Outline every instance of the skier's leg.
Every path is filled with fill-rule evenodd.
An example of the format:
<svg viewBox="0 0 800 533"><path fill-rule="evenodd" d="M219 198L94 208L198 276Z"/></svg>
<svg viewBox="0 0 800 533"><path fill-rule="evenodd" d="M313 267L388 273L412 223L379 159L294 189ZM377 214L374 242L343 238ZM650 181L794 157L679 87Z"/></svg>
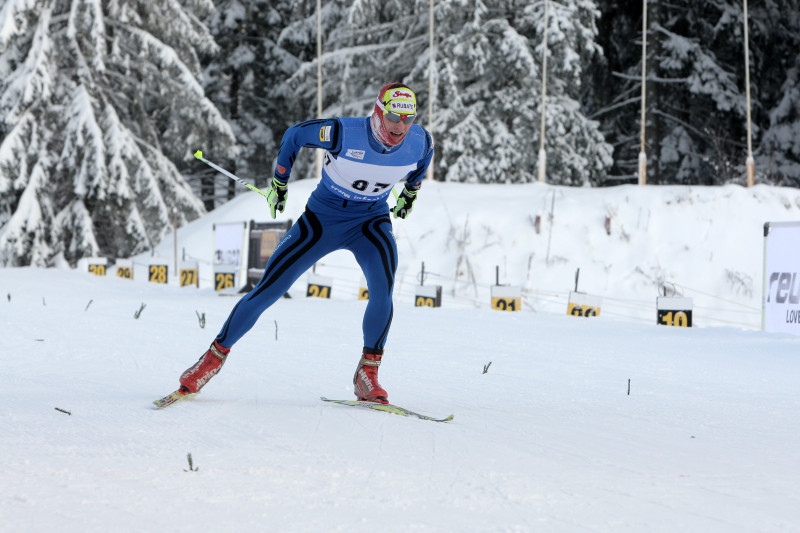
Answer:
<svg viewBox="0 0 800 533"><path fill-rule="evenodd" d="M322 239L323 231L318 219L312 212L306 211L281 241L266 266L264 275L257 285L235 305L224 325L209 349L201 357L196 364L185 371L180 378L181 387L189 392L197 392L220 370L233 344L251 329L262 313L288 290L297 278L311 266L319 258L329 251Z"/></svg>
<svg viewBox="0 0 800 533"><path fill-rule="evenodd" d="M391 323L393 311L392 294L397 263L397 252L396 243L391 230L391 219L386 216L369 221L362 226L363 238L359 239L350 247L363 271L368 283L369 298L362 325L364 340L363 354L354 376L354 393L358 399L388 403L388 395L378 382L378 370Z"/></svg>
<svg viewBox="0 0 800 533"><path fill-rule="evenodd" d="M353 253L366 278L369 292L369 298L362 325L365 349L374 351L370 353L381 353L387 338L392 319L393 309L392 295L395 275L397 267L397 247L392 231L391 219L387 216L371 220L362 226L363 237L349 247Z"/></svg>
<svg viewBox="0 0 800 533"><path fill-rule="evenodd" d="M311 211L306 211L283 238L266 265L265 272L261 279L248 294L242 297L233 309L217 336L216 341L222 346L229 348L250 330L263 312L286 293L293 283L321 257L330 252L323 238L323 229L317 217Z"/></svg>

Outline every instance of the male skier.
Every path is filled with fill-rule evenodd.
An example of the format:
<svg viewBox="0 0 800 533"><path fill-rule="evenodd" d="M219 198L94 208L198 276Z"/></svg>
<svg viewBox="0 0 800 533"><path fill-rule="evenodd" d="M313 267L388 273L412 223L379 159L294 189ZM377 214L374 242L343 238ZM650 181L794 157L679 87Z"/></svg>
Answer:
<svg viewBox="0 0 800 533"><path fill-rule="evenodd" d="M354 378L354 393L359 400L388 403L388 395L378 382L378 373L393 314L392 292L397 264L397 249L389 214L405 219L410 213L433 153L433 142L430 133L414 122L417 110L416 94L405 84L393 83L380 89L371 117L344 117L307 121L289 127L282 138L273 179L268 190L268 202L272 218L284 211L287 195L287 185L293 164L301 147L326 149L321 180L309 198L304 212L282 240L269 260L259 283L237 303L208 350L179 378L183 393L196 393L220 370L232 346L250 330L262 313L282 296L301 275L322 257L336 250L347 249L353 253L367 280L369 298L362 324L364 345ZM401 181L405 184L395 207L390 210L387 201L394 185Z"/></svg>

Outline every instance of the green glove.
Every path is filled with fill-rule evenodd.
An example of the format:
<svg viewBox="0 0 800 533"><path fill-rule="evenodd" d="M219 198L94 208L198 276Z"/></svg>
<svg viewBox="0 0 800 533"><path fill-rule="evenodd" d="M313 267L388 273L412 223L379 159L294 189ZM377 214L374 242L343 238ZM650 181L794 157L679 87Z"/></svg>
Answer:
<svg viewBox="0 0 800 533"><path fill-rule="evenodd" d="M288 188L287 184L281 183L277 178L273 178L267 193L267 199L272 219L276 219L276 212L283 212L285 208L286 202L288 195Z"/></svg>
<svg viewBox="0 0 800 533"><path fill-rule="evenodd" d="M404 219L411 213L420 185L413 186L415 185L406 184L403 190L398 197L396 206L392 210L395 218Z"/></svg>

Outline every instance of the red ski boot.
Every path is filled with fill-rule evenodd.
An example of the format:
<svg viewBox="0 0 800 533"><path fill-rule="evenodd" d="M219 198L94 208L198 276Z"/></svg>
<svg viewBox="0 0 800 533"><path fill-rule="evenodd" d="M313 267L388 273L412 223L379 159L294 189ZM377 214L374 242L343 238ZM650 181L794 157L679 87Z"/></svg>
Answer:
<svg viewBox="0 0 800 533"><path fill-rule="evenodd" d="M353 379L354 387L354 392L358 400L376 402L384 404L388 404L388 393L380 385L378 381L378 368L381 362L382 354L372 354L364 353L361 359Z"/></svg>
<svg viewBox="0 0 800 533"><path fill-rule="evenodd" d="M231 349L220 346L215 339L208 351L204 353L195 365L185 371L180 378L181 389L184 389L191 393L196 393L215 375L219 372L230 350Z"/></svg>

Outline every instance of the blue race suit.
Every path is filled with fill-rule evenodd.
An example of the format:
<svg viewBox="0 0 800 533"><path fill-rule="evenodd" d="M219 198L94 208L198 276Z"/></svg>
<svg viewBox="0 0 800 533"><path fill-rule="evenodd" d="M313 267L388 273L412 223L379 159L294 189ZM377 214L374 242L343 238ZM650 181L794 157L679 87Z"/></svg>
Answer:
<svg viewBox="0 0 800 533"><path fill-rule="evenodd" d="M266 265L264 275L257 285L237 303L216 338L221 346L229 348L251 329L263 312L283 295L300 276L322 257L336 250L347 249L353 253L367 280L369 298L362 324L365 353L383 353L393 314L392 294L397 262L397 249L392 227L387 200L394 185L402 180L415 187L422 181L433 154L433 144L430 134L419 125L412 125L401 145L388 147L377 140L372 133L369 118L343 118L312 120L294 125L285 132L278 155L275 176L281 183L286 183L299 150L303 147L326 149L321 180L308 199L305 211L280 242Z"/></svg>

